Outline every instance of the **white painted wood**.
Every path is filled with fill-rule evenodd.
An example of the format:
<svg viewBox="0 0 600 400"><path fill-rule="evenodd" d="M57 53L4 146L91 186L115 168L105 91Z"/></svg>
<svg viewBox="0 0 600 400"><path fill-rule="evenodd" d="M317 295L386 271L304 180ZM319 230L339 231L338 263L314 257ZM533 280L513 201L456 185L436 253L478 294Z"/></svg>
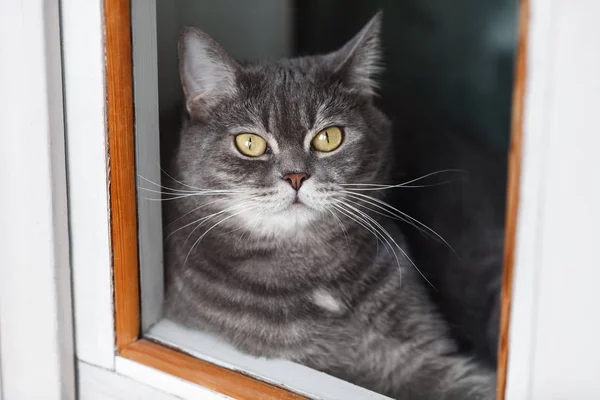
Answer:
<svg viewBox="0 0 600 400"><path fill-rule="evenodd" d="M542 216L539 247L543 272L538 276L539 293L533 362L532 399L583 399L600 398L600 312L596 309L600 303L600 254L598 246L600 239L600 159L598 151L600 147L600 30L597 17L600 13L600 3L596 0L583 0L575 1L561 0L556 2L554 78L554 87L547 104L553 112L549 114L546 183L542 188L543 204L538 211ZM570 370L565 374L565 366Z"/></svg>
<svg viewBox="0 0 600 400"><path fill-rule="evenodd" d="M105 60L102 1L61 0L62 37L63 45L65 110L68 172L71 252L75 322L76 351L77 357L91 364L112 368L114 363L114 335L110 237L109 232L109 208L107 188L107 171L105 111Z"/></svg>
<svg viewBox="0 0 600 400"><path fill-rule="evenodd" d="M532 17L529 22L527 64L527 75L525 91L522 155L516 249L514 262L512 303L509 335L510 339L506 396L507 400L529 399L530 378L533 372L531 353L535 342L534 329L537 309L538 281L541 268L539 260L540 215L537 211L543 201L541 190L545 176L545 170L547 163L547 134L550 110L547 106L546 98L551 94L553 60L552 45L553 16L555 0L547 0L547 6L540 6L536 0L530 0L531 13Z"/></svg>
<svg viewBox="0 0 600 400"><path fill-rule="evenodd" d="M240 371L255 378L281 386L314 399L331 400L383 400L389 398L350 383L290 361L258 358L240 352L211 334L188 329L164 318L152 327L146 336L172 347L176 347L187 353L199 358L235 371Z"/></svg>
<svg viewBox="0 0 600 400"><path fill-rule="evenodd" d="M75 381L69 260L69 247L62 91L59 5L58 0L33 0L25 2L2 2L0 16L0 131L3 139L0 148L0 247L0 345L2 380L2 395L5 400L38 399L66 400L75 398Z"/></svg>
<svg viewBox="0 0 600 400"><path fill-rule="evenodd" d="M204 400L222 400L231 399L230 397L216 393L208 389L146 366L121 357L116 357L116 371L120 374L131 378L136 381L149 386L169 393L178 398L189 400L203 399Z"/></svg>
<svg viewBox="0 0 600 400"><path fill-rule="evenodd" d="M598 251L600 216L600 187L598 150L600 146L600 82L600 26L597 20L600 10L600 3L594 0L569 1L565 0L532 0L528 58L529 67L525 109L524 152L511 320L507 400L534 399L600 399L600 313L595 311L600 300L597 284L600 280L600 257Z"/></svg>
<svg viewBox="0 0 600 400"><path fill-rule="evenodd" d="M78 400L178 400L182 398L140 383L135 380L119 374L113 371L103 369L80 361L78 365Z"/></svg>
<svg viewBox="0 0 600 400"><path fill-rule="evenodd" d="M149 327L160 319L163 313L164 289L162 221L160 196L161 186L159 125L158 102L157 37L156 30L156 1L140 0L132 0L132 16L133 64L135 110L136 160L138 179L138 215L141 293L142 305L141 312L142 330L146 331ZM139 190L145 188L150 190Z"/></svg>

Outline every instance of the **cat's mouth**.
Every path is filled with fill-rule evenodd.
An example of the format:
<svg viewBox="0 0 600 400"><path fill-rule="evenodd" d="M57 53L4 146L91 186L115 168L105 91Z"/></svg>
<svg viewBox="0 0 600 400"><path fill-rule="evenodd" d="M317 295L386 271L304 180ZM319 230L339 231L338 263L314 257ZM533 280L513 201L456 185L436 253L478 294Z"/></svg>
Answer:
<svg viewBox="0 0 600 400"><path fill-rule="evenodd" d="M292 209L298 209L305 208L306 206L303 202L297 199L290 205L291 210Z"/></svg>
<svg viewBox="0 0 600 400"><path fill-rule="evenodd" d="M310 210L313 208L311 204L310 198L304 198L304 194L296 192L293 197L291 195L288 201L291 201L288 203L287 210L296 212L297 211L302 211L302 212Z"/></svg>
<svg viewBox="0 0 600 400"><path fill-rule="evenodd" d="M292 202L290 203L289 208L292 209L297 209L302 208L307 206L306 203L303 202L298 195L299 194L296 194Z"/></svg>

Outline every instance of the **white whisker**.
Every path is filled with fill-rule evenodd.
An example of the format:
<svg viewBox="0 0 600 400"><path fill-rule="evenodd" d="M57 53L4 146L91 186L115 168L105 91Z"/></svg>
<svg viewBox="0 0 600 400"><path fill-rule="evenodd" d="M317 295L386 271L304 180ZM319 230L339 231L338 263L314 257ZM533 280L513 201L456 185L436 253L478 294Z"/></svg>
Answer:
<svg viewBox="0 0 600 400"><path fill-rule="evenodd" d="M449 180L441 182L431 184L417 185L401 184L395 185L379 185L377 186L369 184L365 184L365 186L372 186L370 187L349 188L345 186L360 185L358 184L342 184L339 186L343 186L351 190L356 191L375 191L391 189L398 188L423 188L434 187L460 181L459 179L452 179L454 180Z"/></svg>
<svg viewBox="0 0 600 400"><path fill-rule="evenodd" d="M335 208L348 218L355 222L364 228L369 232L376 238L377 250L378 252L379 248L379 242L381 241L384 246L387 244L382 240L381 240L379 232L371 226L369 222L364 220L362 217L354 215L349 211L342 206L346 205L343 201L335 200L337 204L331 204ZM388 252L390 252L391 245L390 248L385 247ZM393 248L392 251L393 254Z"/></svg>
<svg viewBox="0 0 600 400"><path fill-rule="evenodd" d="M173 197L161 198L144 198L145 200L152 201L165 201L176 200L184 198L194 197L211 196L226 196L235 194L239 194L239 192L215 191L217 192L205 192L199 193L183 194L179 195L177 194L173 194ZM151 192L160 193L160 192L144 189ZM168 194L170 193L165 193Z"/></svg>
<svg viewBox="0 0 600 400"><path fill-rule="evenodd" d="M211 201L193 209L192 210L187 212L176 219L170 222L169 224L165 225L165 229L166 228L170 226L176 222L180 220L186 216L209 205L213 204L220 201L222 201L225 199L218 199Z"/></svg>
<svg viewBox="0 0 600 400"><path fill-rule="evenodd" d="M382 209L388 213L385 213L378 211L367 206L363 203L356 200L366 201L362 199L356 199L349 196L344 199L351 203L367 210L375 214L380 215L387 218L393 218L393 219L408 223L420 230L423 230L414 224L410 221L401 217L394 215L387 210L375 204L374 205Z"/></svg>
<svg viewBox="0 0 600 400"><path fill-rule="evenodd" d="M142 187L138 187L139 190L142 190L148 192L174 196L188 196L201 195L209 193L238 193L237 191L235 192L231 191L219 190L212 191L192 192L182 193L172 192L168 192Z"/></svg>
<svg viewBox="0 0 600 400"><path fill-rule="evenodd" d="M408 220L404 219L394 216L390 216L390 214L385 214L376 210L374 210L370 208L364 204L352 200L346 197L345 201L355 205L369 211L369 212L388 218L392 218L409 224L424 234L431 235L426 231L415 224Z"/></svg>
<svg viewBox="0 0 600 400"><path fill-rule="evenodd" d="M408 223L412 222L412 225L419 229L416 225L417 224L441 241L456 254L456 252L450 244L439 234L434 230L425 224L413 217L395 208L382 200L364 194L345 191L342 192L357 200L365 202L388 212L394 217L399 219Z"/></svg>
<svg viewBox="0 0 600 400"><path fill-rule="evenodd" d="M160 188L172 191L178 193L193 193L197 192L197 190L193 191L189 190L184 190L172 188L159 184L143 176L138 174L138 178L143 180L147 182Z"/></svg>
<svg viewBox="0 0 600 400"><path fill-rule="evenodd" d="M355 212L363 216L366 220L370 222L372 226L379 229L379 233L387 237L386 241L389 245L388 238L412 265L426 282L430 285L435 289L433 285L427 278L420 270L413 261L408 255L397 243L385 228L380 224L373 218L364 212L348 204L344 205L349 208ZM399 260L397 260L398 264L399 266ZM397 258L395 251L394 254Z"/></svg>
<svg viewBox="0 0 600 400"><path fill-rule="evenodd" d="M437 290L429 280L420 270L413 261L403 249L399 246L386 229L382 226L374 219L367 214L363 212L352 207L356 211L362 214L374 224L391 240L404 256L412 265L427 283L435 290Z"/></svg>
<svg viewBox="0 0 600 400"><path fill-rule="evenodd" d="M335 213L333 210L328 209L328 210L337 221L344 235L347 247L348 250L350 246L349 243L349 238L348 233L346 229L340 219Z"/></svg>
<svg viewBox="0 0 600 400"><path fill-rule="evenodd" d="M166 238L167 239L175 233L189 226L199 223L190 233L186 239L184 246L187 241L192 233L205 222L216 216L226 212L234 209L240 206L251 204L248 202L243 202L224 209L204 217L197 219L178 228L171 232Z"/></svg>
<svg viewBox="0 0 600 400"><path fill-rule="evenodd" d="M176 179L168 173L159 165L159 167L162 173L172 180L182 185L183 186L196 190L202 190L202 189L186 184Z"/></svg>
<svg viewBox="0 0 600 400"><path fill-rule="evenodd" d="M211 230L225 221L231 218L244 212L249 211L257 207L252 207L248 209L244 209L240 211L230 215L222 219L218 222L213 225L202 234L194 243L187 254L183 264L185 266L187 262L187 260L195 247Z"/></svg>
<svg viewBox="0 0 600 400"><path fill-rule="evenodd" d="M351 187L358 186L358 189L353 189L351 190L364 191L368 191L383 190L395 188L414 188L436 186L456 181L457 180L446 181L439 183L432 184L428 185L409 185L412 183L428 178L428 177L443 173L454 172L466 173L466 171L457 169L447 169L433 172L411 180L403 183L390 185L380 184L363 184L359 183L353 184L340 184L340 186L347 187Z"/></svg>

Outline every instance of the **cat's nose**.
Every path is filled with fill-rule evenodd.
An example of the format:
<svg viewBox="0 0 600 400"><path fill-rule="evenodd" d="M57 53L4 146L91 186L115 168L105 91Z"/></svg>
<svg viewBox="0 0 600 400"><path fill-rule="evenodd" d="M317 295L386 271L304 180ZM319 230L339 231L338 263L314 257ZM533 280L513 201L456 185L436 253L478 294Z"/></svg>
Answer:
<svg viewBox="0 0 600 400"><path fill-rule="evenodd" d="M303 182L311 176L305 173L288 173L284 175L283 179L287 181L291 185L294 190L298 191L302 185Z"/></svg>

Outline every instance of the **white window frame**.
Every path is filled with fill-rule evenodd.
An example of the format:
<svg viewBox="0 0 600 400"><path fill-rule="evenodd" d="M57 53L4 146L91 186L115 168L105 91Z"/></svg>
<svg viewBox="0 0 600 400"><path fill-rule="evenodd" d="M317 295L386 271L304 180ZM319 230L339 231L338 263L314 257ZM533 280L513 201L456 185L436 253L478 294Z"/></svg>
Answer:
<svg viewBox="0 0 600 400"><path fill-rule="evenodd" d="M224 399L222 395L115 355L110 241L109 237L106 144L103 10L101 1L60 0L53 0L4 3L0 15L0 183L0 341L0 396L3 400L76 398L89 399L129 399L135 396L151 399ZM600 303L600 292L595 288L600 279L600 259L596 252L600 214L600 156L600 25L596 20L600 7L597 0L530 0L522 169L509 344L509 365L506 398L510 400L531 399L591 398L600 395L600 315L591 306ZM75 366L79 372L76 386Z"/></svg>
<svg viewBox="0 0 600 400"><path fill-rule="evenodd" d="M29 399L67 400L75 398L75 371L72 328L67 202L61 67L59 5L57 0L32 0L2 3L0 15L0 255L0 346L1 396L4 400Z"/></svg>
<svg viewBox="0 0 600 400"><path fill-rule="evenodd" d="M597 20L600 10L600 2L593 0L531 0L529 23L520 192L511 313L506 399L583 399L600 398L600 314L591 305L600 303L600 291L596 288L600 278L600 254L598 250L600 218L600 157L598 151L600 147L600 25Z"/></svg>

